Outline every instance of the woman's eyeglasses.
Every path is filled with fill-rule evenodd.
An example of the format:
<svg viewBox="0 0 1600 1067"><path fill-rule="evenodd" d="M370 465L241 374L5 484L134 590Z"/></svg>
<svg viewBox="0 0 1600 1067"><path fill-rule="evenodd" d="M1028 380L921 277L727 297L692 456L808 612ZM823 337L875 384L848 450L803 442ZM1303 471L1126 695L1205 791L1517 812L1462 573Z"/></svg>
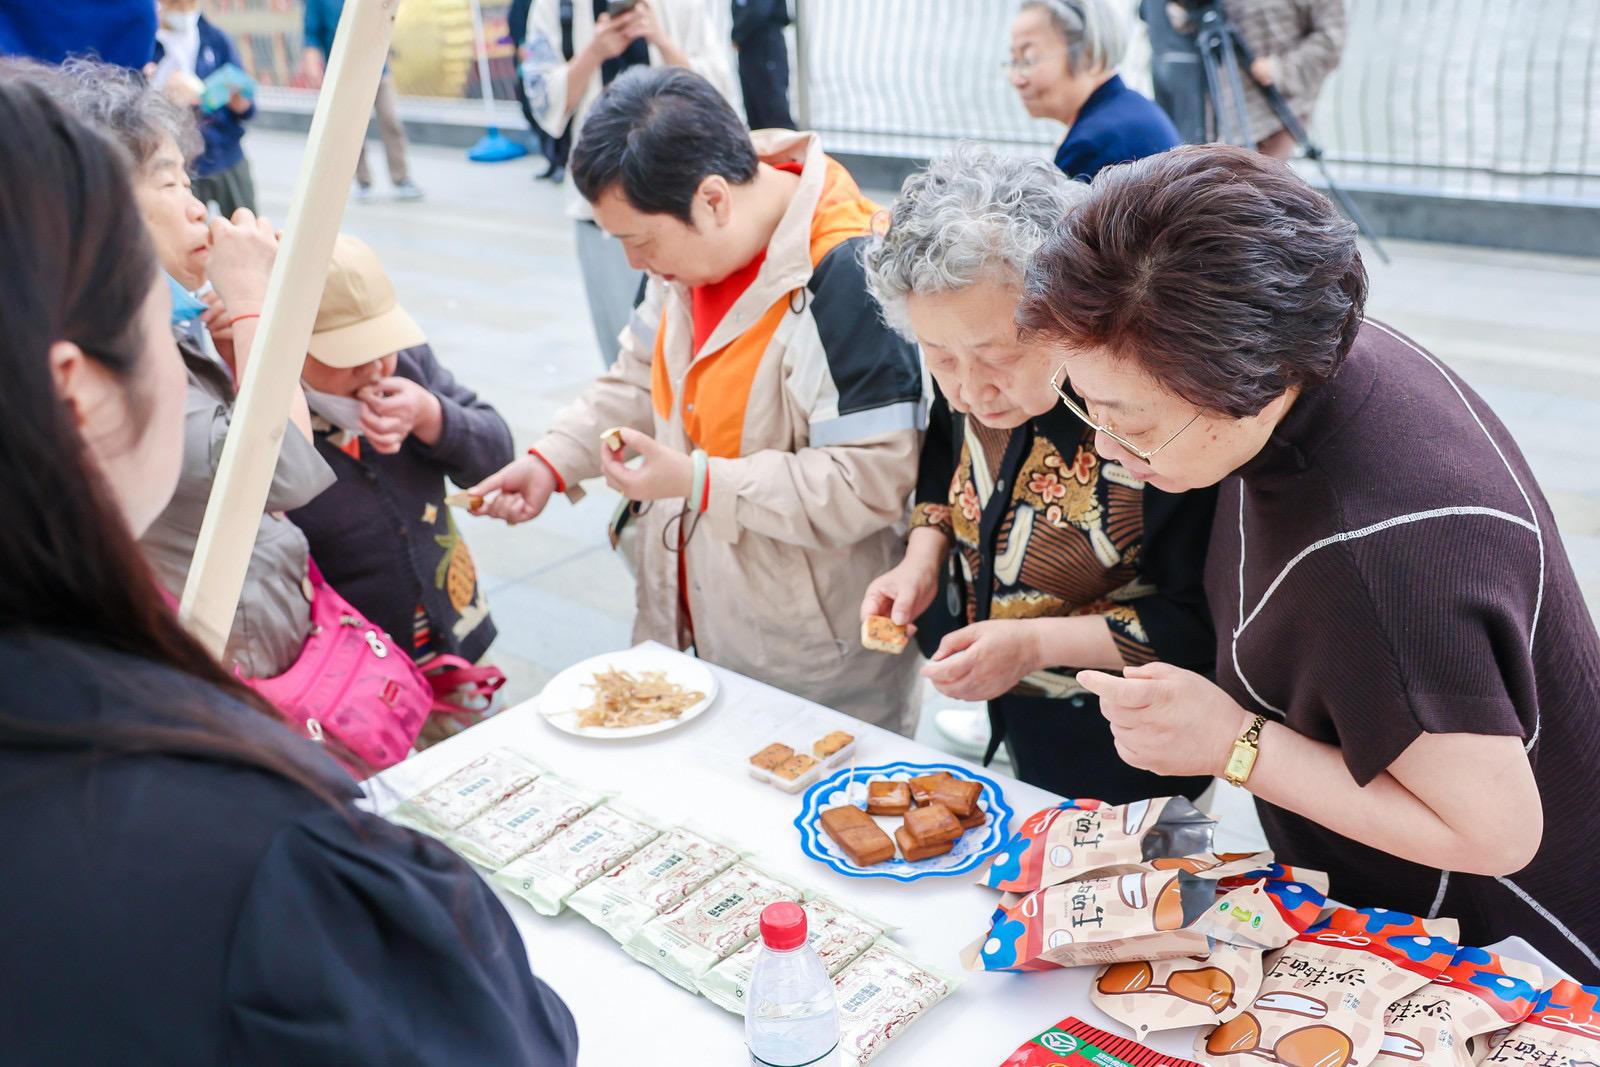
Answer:
<svg viewBox="0 0 1600 1067"><path fill-rule="evenodd" d="M1112 430L1096 422L1085 409L1068 394L1063 387L1067 363L1063 362L1052 376L1051 384L1065 406L1096 433L1103 434L1113 440L1123 448L1148 464L1153 457L1173 442L1199 418L1198 412L1174 434L1154 449L1145 449L1129 441Z"/></svg>

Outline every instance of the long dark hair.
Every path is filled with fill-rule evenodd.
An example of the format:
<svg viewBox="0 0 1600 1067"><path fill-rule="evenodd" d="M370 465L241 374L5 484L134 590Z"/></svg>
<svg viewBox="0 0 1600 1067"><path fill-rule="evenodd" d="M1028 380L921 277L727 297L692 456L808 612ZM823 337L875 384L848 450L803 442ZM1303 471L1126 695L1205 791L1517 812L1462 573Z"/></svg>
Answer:
<svg viewBox="0 0 1600 1067"><path fill-rule="evenodd" d="M183 628L157 592L157 584L54 383L47 354L54 343L66 339L125 383L134 414L139 413L139 364L145 349L142 308L159 276L156 256L133 199L125 152L53 101L46 89L25 79L0 79L0 375L0 501L7 516L0 533L0 632L53 635L115 651L182 672L272 717L270 707L234 678ZM316 773L287 754L247 737L202 700L171 695L170 724L95 722L92 727L33 722L0 714L0 742L22 746L77 747L105 754L144 752L202 755L247 764L289 778L330 801L334 795Z"/></svg>

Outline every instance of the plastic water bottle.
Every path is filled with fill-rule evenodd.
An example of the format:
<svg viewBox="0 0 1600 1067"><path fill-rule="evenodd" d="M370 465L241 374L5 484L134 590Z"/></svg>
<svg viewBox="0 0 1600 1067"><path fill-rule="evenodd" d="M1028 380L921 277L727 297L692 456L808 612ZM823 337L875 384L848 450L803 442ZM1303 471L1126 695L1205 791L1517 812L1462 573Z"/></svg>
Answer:
<svg viewBox="0 0 1600 1067"><path fill-rule="evenodd" d="M752 1065L763 1067L837 1067L840 1035L835 987L816 951L807 942L807 916L800 904L781 902L766 906L760 918L761 949L754 967L747 995L745 1029Z"/></svg>

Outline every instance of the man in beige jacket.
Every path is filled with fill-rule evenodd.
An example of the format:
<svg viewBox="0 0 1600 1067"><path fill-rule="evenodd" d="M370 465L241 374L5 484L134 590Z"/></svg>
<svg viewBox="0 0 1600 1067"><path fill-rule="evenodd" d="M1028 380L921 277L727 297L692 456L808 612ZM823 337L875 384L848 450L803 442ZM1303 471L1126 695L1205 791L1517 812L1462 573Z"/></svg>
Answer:
<svg viewBox="0 0 1600 1067"><path fill-rule="evenodd" d="M491 498L487 511L514 523L536 517L554 492L576 493L578 481L598 475L638 504L636 639L655 639L857 717L909 734L915 725L916 658L862 650L857 609L867 583L898 561L903 545L898 532L915 479L927 395L917 350L886 327L865 284L858 253L877 209L812 134L767 131L752 138L730 106L705 79L682 69L640 68L620 76L594 106L571 160L571 175L602 226L651 277L646 296L622 335L620 358L524 457L471 491ZM601 444L601 435L620 426L621 452Z"/></svg>

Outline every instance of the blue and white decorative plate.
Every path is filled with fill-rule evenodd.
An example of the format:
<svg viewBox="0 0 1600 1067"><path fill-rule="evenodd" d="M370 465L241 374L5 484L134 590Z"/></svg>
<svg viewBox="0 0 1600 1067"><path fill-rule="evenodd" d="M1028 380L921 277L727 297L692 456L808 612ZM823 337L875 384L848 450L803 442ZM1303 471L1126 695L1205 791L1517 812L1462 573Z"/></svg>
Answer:
<svg viewBox="0 0 1600 1067"><path fill-rule="evenodd" d="M803 796L801 813L794 819L806 855L849 877L884 877L906 882L932 876L953 876L972 873L1006 840L1012 809L1005 803L1001 789L994 781L953 764L897 762L854 768L856 800L864 808L867 782L875 780L903 781L943 771L959 779L975 781L983 788L977 805L990 816L986 824L963 833L950 853L918 862L908 862L898 857L869 867L858 867L822 830L819 817L824 810L847 803L847 786L853 769L847 767L811 786ZM902 820L900 816L876 817L876 821L891 836Z"/></svg>

